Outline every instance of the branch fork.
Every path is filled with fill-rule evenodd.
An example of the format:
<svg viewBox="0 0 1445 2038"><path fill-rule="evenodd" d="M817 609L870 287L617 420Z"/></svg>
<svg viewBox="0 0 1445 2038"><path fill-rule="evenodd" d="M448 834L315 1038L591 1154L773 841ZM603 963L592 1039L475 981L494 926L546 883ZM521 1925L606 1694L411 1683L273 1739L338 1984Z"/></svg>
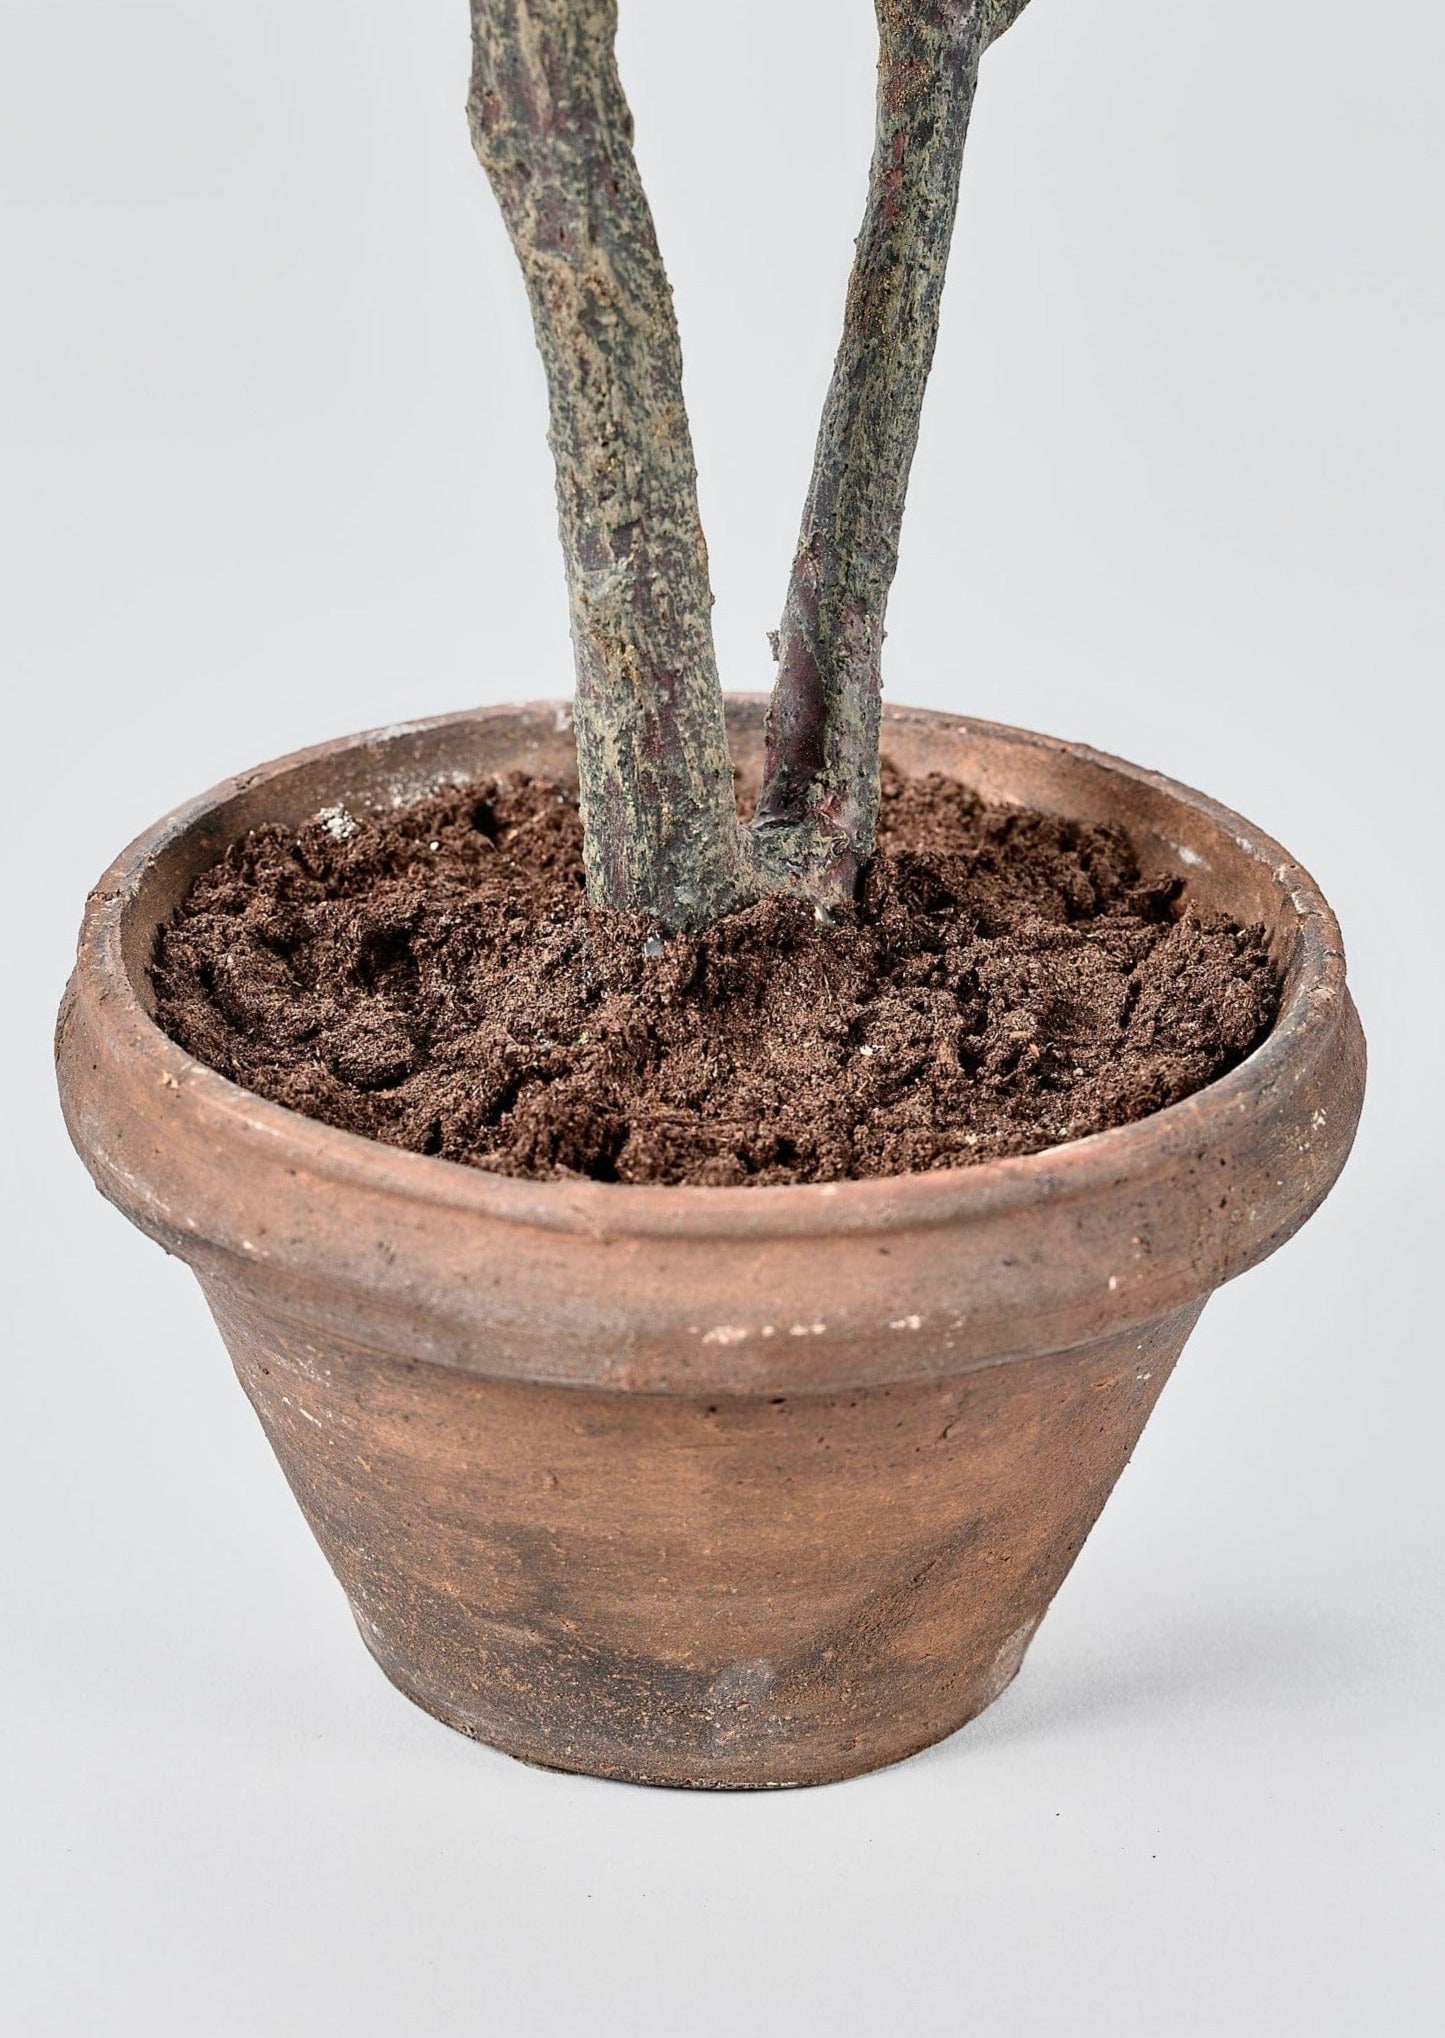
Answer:
<svg viewBox="0 0 1445 2038"><path fill-rule="evenodd" d="M968 121L982 52L1018 16L1027 0L875 0L879 32L877 119L867 204L776 647L777 673L767 724L764 789L751 828L737 821L711 619L712 598L671 294L632 147L632 121L616 66L617 0L472 0L471 131L523 270L546 377L577 678L575 717L589 897L602 909L647 909L666 927L700 926L765 891L801 891L825 909L850 897L873 847L878 809L882 643L906 491L933 350Z"/></svg>

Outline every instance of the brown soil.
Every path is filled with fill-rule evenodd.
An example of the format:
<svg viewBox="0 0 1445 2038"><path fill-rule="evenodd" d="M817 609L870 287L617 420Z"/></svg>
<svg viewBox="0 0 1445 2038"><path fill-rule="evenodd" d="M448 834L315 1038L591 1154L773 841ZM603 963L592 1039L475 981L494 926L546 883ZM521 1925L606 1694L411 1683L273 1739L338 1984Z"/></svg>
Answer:
<svg viewBox="0 0 1445 2038"><path fill-rule="evenodd" d="M188 1051L252 1091L331 1124L414 1150L509 1174L706 1185L812 1182L932 1169L1029 1152L1139 1118L1193 1092L1243 1059L1273 1023L1279 988L1259 935L1181 906L1179 882L1144 884L1122 833L986 804L964 787L937 777L910 782L887 770L878 850L856 909L820 925L810 905L770 898L693 937L661 938L645 916L595 916L583 898L580 824L573 797L549 782L519 778L452 788L372 818L330 810L297 829L260 828L199 879L160 939L154 973L160 1023Z"/></svg>

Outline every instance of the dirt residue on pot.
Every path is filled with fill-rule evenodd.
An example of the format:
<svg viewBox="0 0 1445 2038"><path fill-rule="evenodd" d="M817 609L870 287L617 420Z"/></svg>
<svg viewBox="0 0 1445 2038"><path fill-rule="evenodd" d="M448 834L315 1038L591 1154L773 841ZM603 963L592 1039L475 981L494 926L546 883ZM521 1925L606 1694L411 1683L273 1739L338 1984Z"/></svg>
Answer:
<svg viewBox="0 0 1445 2038"><path fill-rule="evenodd" d="M1176 880L1145 884L1122 832L994 805L941 776L909 781L886 768L878 850L857 906L826 926L800 901L770 898L694 936L662 937L646 917L594 915L583 893L580 822L572 794L524 776L445 789L401 810L366 816L331 807L297 830L262 826L198 879L160 938L154 972L160 1024L190 1053L260 1095L328 1123L416 1151L514 1175L707 1185L815 1182L933 1169L1029 1152L1140 1118L1199 1089L1244 1058L1273 1023L1280 989L1259 932L1193 911Z"/></svg>

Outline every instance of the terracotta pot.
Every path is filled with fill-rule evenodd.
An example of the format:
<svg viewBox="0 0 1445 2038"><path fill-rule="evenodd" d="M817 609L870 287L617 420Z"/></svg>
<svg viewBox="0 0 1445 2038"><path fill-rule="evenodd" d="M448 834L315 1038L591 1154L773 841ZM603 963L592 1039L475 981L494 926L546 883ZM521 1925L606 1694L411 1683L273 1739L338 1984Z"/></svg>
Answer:
<svg viewBox="0 0 1445 2038"><path fill-rule="evenodd" d="M244 1386L377 1661L402 1691L451 1725L535 1763L654 1783L746 1787L824 1782L896 1760L954 1731L1003 1691L1122 1468L1209 1292L1282 1244L1324 1197L1346 1158L1361 1105L1365 1055L1334 918L1304 870L1238 817L1169 780L1079 747L951 716L890 709L885 750L903 769L961 776L990 796L1127 826L1146 869L1184 872L1192 898L1264 927L1288 980L1278 1024L1246 1063L1202 1093L1145 1121L1024 1159L865 1183L742 1190L526 1182L492 1176L339 1133L246 1093L188 1056L153 1024L147 970L158 925L223 846L265 819L295 823L325 805L386 806L445 780L519 767L565 776L573 767L565 708L502 708L344 739L236 778L160 823L120 856L91 897L57 1038L61 1088L70 1134L104 1195L198 1275ZM746 767L760 752L761 703L730 704L737 758Z"/></svg>

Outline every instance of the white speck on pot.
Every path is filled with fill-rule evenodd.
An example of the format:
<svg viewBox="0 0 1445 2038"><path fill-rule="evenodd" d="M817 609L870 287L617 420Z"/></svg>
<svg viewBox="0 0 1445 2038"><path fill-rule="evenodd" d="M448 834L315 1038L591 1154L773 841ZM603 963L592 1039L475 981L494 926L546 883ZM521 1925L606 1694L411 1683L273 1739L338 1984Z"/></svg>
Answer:
<svg viewBox="0 0 1445 2038"><path fill-rule="evenodd" d="M702 1339L702 1343L727 1346L738 1343L746 1339L750 1333L746 1327L732 1324L715 1325L704 1333Z"/></svg>
<svg viewBox="0 0 1445 2038"><path fill-rule="evenodd" d="M732 1663L714 1679L707 1692L708 1708L717 1725L719 1743L726 1739L724 1728L739 1715L747 1715L751 1701L764 1699L776 1679L775 1667L766 1658Z"/></svg>
<svg viewBox="0 0 1445 2038"><path fill-rule="evenodd" d="M889 1328L895 1330L918 1331L922 1326L922 1317L917 1314L910 1314L890 1322Z"/></svg>
<svg viewBox="0 0 1445 2038"><path fill-rule="evenodd" d="M989 1702L1001 1694L1017 1673L1037 1623L1036 1619L1029 1619L1011 1634L997 1652L988 1679Z"/></svg>
<svg viewBox="0 0 1445 2038"><path fill-rule="evenodd" d="M822 1334L826 1329L826 1324L821 1321L815 1321L810 1324L801 1322L792 1324L790 1328L790 1335L797 1337Z"/></svg>
<svg viewBox="0 0 1445 2038"><path fill-rule="evenodd" d="M1120 1277L1116 1274L1111 1274L1108 1278L1108 1288L1111 1293L1117 1291L1120 1285Z"/></svg>

